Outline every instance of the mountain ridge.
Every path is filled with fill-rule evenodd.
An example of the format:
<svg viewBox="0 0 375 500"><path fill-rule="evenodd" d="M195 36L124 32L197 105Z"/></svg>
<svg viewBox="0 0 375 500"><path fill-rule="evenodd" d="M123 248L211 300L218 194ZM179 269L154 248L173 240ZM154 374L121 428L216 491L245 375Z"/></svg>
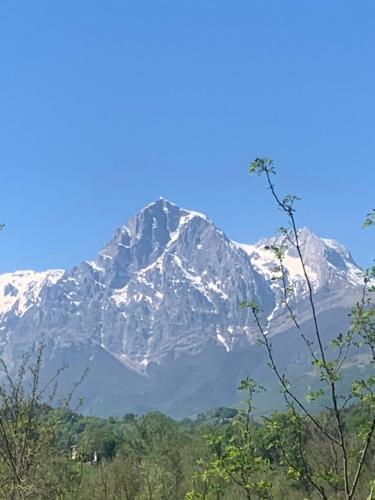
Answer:
<svg viewBox="0 0 375 500"><path fill-rule="evenodd" d="M86 329L90 329L90 337L128 366L143 373L150 361L159 362L172 350L176 353L187 350L194 353L207 341L207 335L214 339L228 351L247 342L254 343L257 335L248 313L238 310L240 301L252 299L262 306L267 330L272 319L275 323L285 320L280 302L280 286L273 278L276 258L265 247L278 242L277 238L263 239L252 245L231 241L206 215L194 211L183 209L161 197L145 207L126 224L117 229L112 238L94 260L83 262L69 271L51 270L43 272L21 271L0 275L0 331L9 330L1 345L5 345L12 334L12 326L7 330L8 319L13 326L16 317L21 318L31 309L36 313L55 292L60 298L59 307L55 303L49 307L65 308L65 315L71 317L92 314L98 323L88 322ZM314 291L318 296L329 289L329 296L337 292L330 289L339 286L339 291L360 287L362 272L344 246L334 240L319 238L306 227L299 231L302 250L309 249L305 256L306 266ZM289 283L293 284L298 300L290 299L297 308L307 289L301 266L293 248L288 245L284 262ZM137 335L120 339L107 333L104 327L98 334L98 325L109 319L106 310L119 325L117 329L136 328ZM181 322L179 315L189 316L188 308L192 314L184 321L185 330L176 337L160 323L172 321ZM205 337L192 333L189 341L186 337L186 326L194 320L194 315L205 319L199 325L206 333ZM79 321L70 321L71 332L81 338L85 336ZM237 319L233 324L227 319L235 315ZM168 309L166 314L159 313L164 306ZM47 326L43 330L51 330L53 326Z"/></svg>
<svg viewBox="0 0 375 500"><path fill-rule="evenodd" d="M52 270L43 272L21 271L0 275L0 354L11 369L15 369L25 351L32 351L43 337L46 347L46 371L50 373L61 363L72 364L68 377L74 378L85 365L94 369L83 387L87 413L133 411L161 409L175 415L202 410L204 401L214 404L230 404L236 393L236 384L242 376L252 373L265 377L266 358L257 351L256 342L259 334L250 310L238 307L241 302L250 300L259 303L262 326L274 338L283 362L301 368L302 352L293 339L293 326L282 300L282 291L278 282L272 279L275 272L275 259L267 247L281 242L277 237L265 239L252 245L234 242L205 215L184 209L161 198L147 206L114 232L113 236L93 260L83 262L68 270ZM337 241L320 238L305 227L299 231L301 246L313 288L318 313L326 326L325 336L328 340L347 319L347 312L359 294L362 270L356 265L349 252ZM286 277L292 288L290 302L301 324L309 325L311 317L305 280L292 245L287 246L285 253Z"/></svg>

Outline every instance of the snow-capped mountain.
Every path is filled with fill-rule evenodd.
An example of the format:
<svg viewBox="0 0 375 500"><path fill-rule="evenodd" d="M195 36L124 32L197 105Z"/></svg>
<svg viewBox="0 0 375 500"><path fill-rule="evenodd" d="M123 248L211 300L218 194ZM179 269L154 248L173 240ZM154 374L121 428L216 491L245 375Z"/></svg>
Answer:
<svg viewBox="0 0 375 500"><path fill-rule="evenodd" d="M19 317L25 314L30 307L37 304L39 299L41 290L44 286L48 286L54 284L60 279L64 272L63 270L51 270L46 272L24 271L19 271L12 273L7 273L0 276L0 288L1 292L0 313L2 319L7 313L11 312Z"/></svg>
<svg viewBox="0 0 375 500"><path fill-rule="evenodd" d="M280 300L280 284L272 279L276 259L266 247L276 242L272 238L253 245L240 244L232 241L204 215L181 208L161 198L145 208L116 231L112 239L94 261L86 261L69 271L55 270L39 273L28 271L4 274L0 278L0 352L11 366L16 365L23 352L33 346L43 337L48 346L48 357L58 363L60 352L69 352L69 356L79 367L102 356L122 373L121 377L140 377L137 381L152 377L154 372L175 366L175 371L209 353L210 358L217 360L227 353L243 353L254 345L257 335L250 311L239 307L240 302L250 300L260 304L264 323L270 334L281 333L292 327ZM319 238L304 227L299 234L307 270L313 286L319 312L350 306L361 284L361 271L345 248L335 241ZM284 260L289 282L293 284L294 295L291 301L302 322L309 321L309 309L305 306L306 285L295 249L289 245ZM95 370L101 372L101 364L95 361ZM122 380L111 381L121 387ZM95 397L105 398L105 393Z"/></svg>
<svg viewBox="0 0 375 500"><path fill-rule="evenodd" d="M315 300L320 311L325 310L337 305L350 307L353 303L358 291L363 285L363 271L354 261L349 251L341 244L335 240L318 237L306 227L298 230L298 239L303 257L307 275L314 293ZM236 243L250 256L250 261L256 271L266 279L274 294L275 308L268 317L268 327L271 332L277 332L285 328L288 323L287 312L283 304L283 286L280 278L281 274L279 262L272 247L285 248L282 260L286 277L286 285L291 288L288 294L288 302L302 321L306 321L311 313L309 303L306 299L308 295L308 286L301 262L296 248L293 244L293 237L290 242L283 236L279 236L262 240L254 245Z"/></svg>
<svg viewBox="0 0 375 500"><path fill-rule="evenodd" d="M298 231L298 238L306 267L308 276L315 291L330 284L334 280L339 280L353 286L359 286L363 284L363 272L354 261L349 251L337 241L330 239L320 238L311 232L308 228L304 227ZM283 262L288 275L289 281L294 283L300 294L306 290L306 282L297 250L285 237L281 236L262 240L254 245L238 244L250 257L253 265L261 274L269 279L275 274L274 270L277 260L271 248L274 245L285 248Z"/></svg>

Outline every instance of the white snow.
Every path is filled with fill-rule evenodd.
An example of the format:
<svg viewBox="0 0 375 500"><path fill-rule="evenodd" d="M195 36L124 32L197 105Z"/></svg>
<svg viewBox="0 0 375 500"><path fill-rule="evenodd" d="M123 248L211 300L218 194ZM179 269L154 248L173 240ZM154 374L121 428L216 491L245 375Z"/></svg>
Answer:
<svg viewBox="0 0 375 500"><path fill-rule="evenodd" d="M164 212L164 213L168 214L168 205L170 205L177 208L182 212L188 213L192 216L201 218L209 222L209 218L204 214L199 212L186 209L180 207L161 196L160 196L158 201L154 201L150 203L143 208L140 213L142 213L162 200L163 204L162 208Z"/></svg>
<svg viewBox="0 0 375 500"><path fill-rule="evenodd" d="M208 222L210 222L209 218L206 215L199 212L189 210L185 210L194 217L198 217Z"/></svg>
<svg viewBox="0 0 375 500"><path fill-rule="evenodd" d="M228 300L229 298L228 294L225 293L218 285L219 282L213 283L214 282L209 282L207 285L208 288L216 293L221 296L224 300Z"/></svg>
<svg viewBox="0 0 375 500"><path fill-rule="evenodd" d="M112 299L116 304L118 306L129 303L128 286L129 285L125 285L124 287L115 291L112 296Z"/></svg>
<svg viewBox="0 0 375 500"><path fill-rule="evenodd" d="M362 269L356 265L354 263L349 252L342 244L337 241L332 239L322 238L322 240L326 246L336 252L345 260L346 270L341 272L348 280L352 285L357 286L362 286L364 282L364 274ZM330 263L328 263L331 268L335 267Z"/></svg>
<svg viewBox="0 0 375 500"><path fill-rule="evenodd" d="M166 247L166 250L177 240L180 234L183 227L184 226L198 214L192 212L188 212L188 214L181 217L180 220L179 224L174 232L170 234L170 239Z"/></svg>
<svg viewBox="0 0 375 500"><path fill-rule="evenodd" d="M245 251L248 255L252 255L255 251L256 253L257 248L255 245L245 244L233 241L232 240L233 245L238 248L238 247Z"/></svg>
<svg viewBox="0 0 375 500"><path fill-rule="evenodd" d="M86 261L86 263L92 267L95 271L102 272L104 271L104 268L99 266L95 261Z"/></svg>
<svg viewBox="0 0 375 500"><path fill-rule="evenodd" d="M346 248L340 243L337 240L325 238L321 238L324 244L341 255L342 257L346 258L350 258L350 255Z"/></svg>
<svg viewBox="0 0 375 500"><path fill-rule="evenodd" d="M218 341L223 344L227 352L231 351L230 350L230 349L227 343L226 342L225 338L219 333L216 336Z"/></svg>
<svg viewBox="0 0 375 500"><path fill-rule="evenodd" d="M50 270L43 272L28 271L17 271L13 273L7 273L0 276L0 318L13 309L18 316L22 316L28 309L38 302L40 291L45 286L49 286L57 282L64 274L64 270Z"/></svg>
<svg viewBox="0 0 375 500"><path fill-rule="evenodd" d="M122 289L117 289L113 294L111 298L115 302L116 306L129 305L127 304L134 303L147 302L151 304L153 302L151 297L142 293L138 292L134 294L130 295L128 289L130 284L126 284Z"/></svg>
<svg viewBox="0 0 375 500"><path fill-rule="evenodd" d="M363 270L357 267L353 264L349 262L347 269L347 273L348 279L352 285L363 286L364 282L364 274Z"/></svg>
<svg viewBox="0 0 375 500"><path fill-rule="evenodd" d="M199 275L195 275L185 269L182 264L181 260L178 256L173 254L173 257L176 263L181 270L185 276L197 290L201 293L211 302L211 301L203 285L202 284L202 279Z"/></svg>
<svg viewBox="0 0 375 500"><path fill-rule="evenodd" d="M258 272L270 280L275 275L274 268L278 265L278 261L272 250L264 248L264 245L251 245L234 242L235 245L245 251L249 256L251 262ZM299 258L291 256L286 253L283 258L283 264L291 280L295 280L304 279L304 275L302 265ZM318 281L318 274L308 266L306 266L306 270L310 279L313 281Z"/></svg>
<svg viewBox="0 0 375 500"><path fill-rule="evenodd" d="M151 281L148 281L145 276L144 270L143 270L137 275L136 280L137 281L151 288L152 289L154 289L155 284Z"/></svg>
<svg viewBox="0 0 375 500"><path fill-rule="evenodd" d="M304 278L304 274L302 265L300 259L297 257L292 257L286 254L283 259L283 263L288 272L291 279L295 279ZM310 266L305 266L307 274L309 279L316 282L318 279L317 273L312 270Z"/></svg>
<svg viewBox="0 0 375 500"><path fill-rule="evenodd" d="M335 252L344 260L346 269L341 269L325 259L321 262L322 266L332 270L337 277L340 277L352 285L360 287L363 283L363 270L353 262L350 252L340 243L334 239L320 238L325 247ZM235 246L239 247L249 255L251 262L258 271L267 278L270 279L273 274L273 269L278 263L271 250L266 250L261 242L255 245L251 245L233 242ZM303 269L299 258L289 255L286 253L284 257L283 262L291 280L302 283L304 279ZM318 269L314 269L306 265L306 270L309 278L315 290L325 283ZM300 231L309 231L305 228Z"/></svg>

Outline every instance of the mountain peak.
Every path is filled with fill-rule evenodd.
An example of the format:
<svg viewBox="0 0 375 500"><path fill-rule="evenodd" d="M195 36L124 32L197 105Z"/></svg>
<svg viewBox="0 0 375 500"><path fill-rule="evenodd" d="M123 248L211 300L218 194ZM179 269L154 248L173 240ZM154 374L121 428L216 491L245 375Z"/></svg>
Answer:
<svg viewBox="0 0 375 500"><path fill-rule="evenodd" d="M298 234L299 238L302 242L309 240L314 241L321 241L321 238L308 227L307 226L303 226L298 230Z"/></svg>
<svg viewBox="0 0 375 500"><path fill-rule="evenodd" d="M138 214L133 217L133 219L141 216L146 213L150 213L154 216L162 212L166 215L170 214L182 216L190 215L194 217L198 217L208 222L213 222L203 213L199 212L188 209L183 208L179 206L167 199L162 196L161 195L158 199L150 203L140 210Z"/></svg>
<svg viewBox="0 0 375 500"><path fill-rule="evenodd" d="M159 209L164 207L167 209L172 208L180 210L180 207L179 207L175 204L167 199L161 196L159 198L151 202L144 207L139 211L137 215L141 214L146 211L156 209L154 208L159 208Z"/></svg>
<svg viewBox="0 0 375 500"><path fill-rule="evenodd" d="M304 226L299 229L298 230L298 234L303 235L310 235L317 236L309 227L305 226Z"/></svg>

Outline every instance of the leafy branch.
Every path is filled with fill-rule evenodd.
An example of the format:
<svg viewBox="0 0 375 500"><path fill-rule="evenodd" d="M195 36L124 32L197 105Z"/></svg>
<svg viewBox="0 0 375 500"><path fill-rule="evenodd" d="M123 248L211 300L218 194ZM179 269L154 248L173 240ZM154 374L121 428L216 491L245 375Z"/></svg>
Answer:
<svg viewBox="0 0 375 500"><path fill-rule="evenodd" d="M300 443L302 432L303 416L321 436L328 440L335 457L340 457L340 465L333 476L328 470L324 473L318 470L314 473L309 465L301 447L299 457L304 467L298 467L298 477L302 477L309 482L322 498L328 498L325 486L327 482L332 485L333 477L342 477L344 499L349 500L354 498L375 430L375 416L373 416L362 435L362 444L359 448L348 441L345 435L344 410L349 401L357 400L375 409L375 399L374 395L375 377L355 381L349 394L343 395L339 392L338 384L343 378L343 366L351 347L361 348L365 347L369 349L372 363L375 364L375 307L372 303L374 268L365 273L361 299L352 310L352 325L347 334L340 334L333 340L332 345L338 355L333 359L328 359L328 352L324 344L322 332L319 323L313 288L305 261L300 236L295 217L295 202L301 198L291 194L281 197L278 193L272 177L277 173L273 161L269 158L256 158L250 165L249 173L265 177L267 186L277 206L285 215L290 229L280 228L286 244L290 244L296 251L301 267L303 276L307 289L307 298L312 319L317 352L313 351L313 344L304 333L293 310L289 300L291 289L287 279L285 266L283 262L287 247L274 245L267 247L275 254L278 264L275 270L281 274L274 278L280 280L282 292L282 302L289 314L310 355L312 364L319 372L321 382L327 385L330 405L327 409L329 414L333 416L334 425L329 430L322 420L315 416L293 389L291 384L285 377L277 365L268 335L262 325L259 306L251 302L242 303L242 307L250 307L268 355L270 366L281 386L285 401L293 416ZM322 387L315 391L308 391L306 398L309 402L317 400L327 394ZM364 228L375 224L375 209L367 215ZM350 466L353 460L355 456L354 473L350 473Z"/></svg>

